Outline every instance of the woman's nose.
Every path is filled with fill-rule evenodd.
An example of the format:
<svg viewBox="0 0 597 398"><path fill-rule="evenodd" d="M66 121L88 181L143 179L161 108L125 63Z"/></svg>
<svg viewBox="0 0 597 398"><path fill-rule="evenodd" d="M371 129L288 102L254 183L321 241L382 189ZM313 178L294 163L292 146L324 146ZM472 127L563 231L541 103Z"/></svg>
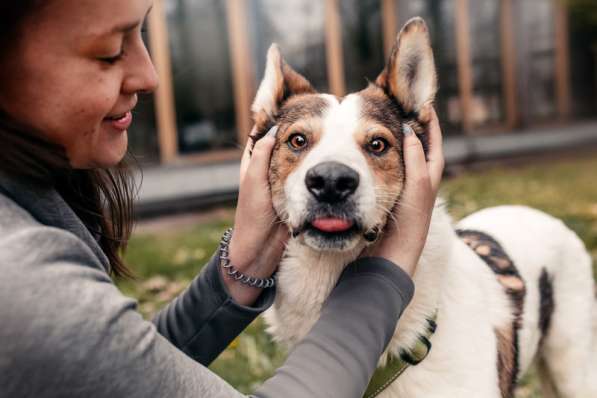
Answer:
<svg viewBox="0 0 597 398"><path fill-rule="evenodd" d="M123 91L128 94L143 93L150 93L156 90L158 86L158 76L154 65L149 55L147 48L143 45L139 52L139 57L131 57L129 64L129 71L123 82Z"/></svg>

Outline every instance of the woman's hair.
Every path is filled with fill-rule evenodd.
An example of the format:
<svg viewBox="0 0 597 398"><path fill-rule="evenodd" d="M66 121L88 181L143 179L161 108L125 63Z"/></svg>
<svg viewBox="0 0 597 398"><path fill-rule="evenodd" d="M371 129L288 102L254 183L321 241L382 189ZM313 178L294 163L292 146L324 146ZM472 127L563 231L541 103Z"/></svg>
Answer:
<svg viewBox="0 0 597 398"><path fill-rule="evenodd" d="M125 248L132 230L133 214L133 199L136 192L134 179L126 161L111 169L100 169L80 170L72 168L63 148L47 141L29 127L14 120L0 108L0 171L17 178L29 180L33 183L55 188L91 232L99 240L99 244L110 261L111 273L115 276L132 277L132 273L123 262L121 255ZM3 1L0 5L0 59L5 58L18 40L26 18L49 0L19 0L17 1Z"/></svg>

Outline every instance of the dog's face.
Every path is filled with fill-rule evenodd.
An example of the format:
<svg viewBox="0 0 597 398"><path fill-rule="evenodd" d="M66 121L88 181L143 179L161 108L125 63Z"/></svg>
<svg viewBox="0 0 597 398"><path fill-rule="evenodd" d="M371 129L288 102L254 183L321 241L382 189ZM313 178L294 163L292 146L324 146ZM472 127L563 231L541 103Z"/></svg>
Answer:
<svg viewBox="0 0 597 398"><path fill-rule="evenodd" d="M374 83L362 91L340 98L327 94L318 94L306 79L291 69L284 61L275 45L269 51L265 76L258 91L253 107L256 134L258 139L274 125L279 127L272 157L269 177L275 209L295 237L314 249L328 251L345 251L353 249L364 241L373 242L383 228L403 188L404 172L402 157L402 132L407 124L425 141L425 125L429 119L429 105L433 100L437 88L435 69L427 28L422 19L416 18L407 23L400 33L387 66Z"/></svg>

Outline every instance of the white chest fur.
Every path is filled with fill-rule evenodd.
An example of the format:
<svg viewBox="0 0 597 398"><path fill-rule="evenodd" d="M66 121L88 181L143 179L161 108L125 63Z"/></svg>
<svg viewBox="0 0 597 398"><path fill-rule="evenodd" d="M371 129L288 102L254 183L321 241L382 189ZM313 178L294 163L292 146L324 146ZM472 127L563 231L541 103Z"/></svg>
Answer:
<svg viewBox="0 0 597 398"><path fill-rule="evenodd" d="M291 346L304 337L319 318L321 307L335 285L345 266L357 257L363 247L359 247L351 252L342 254L334 253L328 254L317 252L299 244L295 239L288 246L285 258L280 267L278 274L278 289L275 305L264 315L269 326L268 330L278 342ZM443 269L450 256L451 239L456 239L446 213L438 206L433 218L428 239L414 279L417 287L414 298L402 316L388 350L397 352L399 347L410 347L426 324L426 320L438 307L438 302L441 290Z"/></svg>

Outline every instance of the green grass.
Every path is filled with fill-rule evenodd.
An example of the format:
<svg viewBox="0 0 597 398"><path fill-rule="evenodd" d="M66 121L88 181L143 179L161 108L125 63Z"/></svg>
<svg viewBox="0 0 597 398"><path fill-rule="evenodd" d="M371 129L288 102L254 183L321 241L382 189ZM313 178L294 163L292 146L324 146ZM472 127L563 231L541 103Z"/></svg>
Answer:
<svg viewBox="0 0 597 398"><path fill-rule="evenodd" d="M503 204L521 204L538 208L564 220L584 241L597 265L597 168L597 158L560 161L515 168L497 167L479 172L471 172L444 182L442 192L448 203L449 210L456 220L481 208ZM183 290L213 253L224 229L232 224L232 212L218 212L216 216L192 226L174 226L156 231L136 233L130 243L126 259L138 276L137 281L125 281L118 283L124 292L139 299L141 313L149 317ZM282 363L285 353L275 346L264 332L262 319L258 319L242 335L238 337L210 368L243 392L250 392L273 372ZM516 398L540 398L535 377L531 372L522 382Z"/></svg>

